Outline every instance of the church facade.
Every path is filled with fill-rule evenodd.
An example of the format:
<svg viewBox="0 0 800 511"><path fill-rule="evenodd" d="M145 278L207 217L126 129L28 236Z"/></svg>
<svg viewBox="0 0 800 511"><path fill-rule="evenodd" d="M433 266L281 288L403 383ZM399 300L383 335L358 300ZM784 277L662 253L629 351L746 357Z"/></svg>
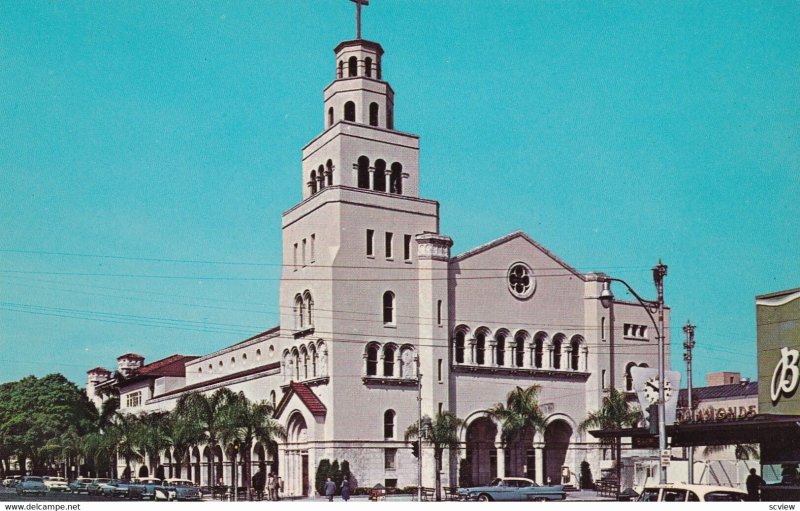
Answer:
<svg viewBox="0 0 800 511"><path fill-rule="evenodd" d="M394 128L394 91L384 77L382 46L359 38L335 46L331 84L324 90L323 131L302 149L301 171L302 200L282 214L283 266L280 288L280 326L202 357L175 356L147 365L135 353L120 357L119 364L132 377L119 381L102 367L89 371L88 394L99 400L104 388L116 387L125 413L171 409L182 394L192 391L209 392L224 386L258 401L271 400L288 435L274 450L256 444L252 459L280 472L287 495L312 495L314 471L322 458L348 460L358 485L416 486L418 462L403 434L422 414L432 417L447 410L465 421L460 431L461 449L444 458L442 485L457 486L460 466L476 485L502 475L530 477L538 482L577 484L581 461L588 461L596 477L611 455L579 426L589 411L597 410L610 386L628 391L630 366L657 366L657 337L647 312L639 304L618 300L606 309L599 298L607 277L600 273L581 273L521 231L460 254L451 254L452 239L439 231L439 203L420 196L419 137ZM510 446L501 441L501 425L486 412L516 387L540 386L539 401L547 426ZM189 477L204 486L221 477L228 482L235 470L225 446L218 446L219 467L212 467L210 448L198 445L189 455ZM423 486L433 486L435 474L432 448L423 446ZM165 467L174 462L167 451L158 459ZM141 465L136 473L155 473L158 468Z"/></svg>

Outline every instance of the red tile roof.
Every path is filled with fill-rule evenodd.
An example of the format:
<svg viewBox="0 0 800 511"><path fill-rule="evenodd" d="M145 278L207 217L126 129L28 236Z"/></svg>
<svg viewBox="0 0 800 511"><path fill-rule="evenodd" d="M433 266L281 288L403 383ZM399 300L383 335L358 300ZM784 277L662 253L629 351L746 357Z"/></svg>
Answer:
<svg viewBox="0 0 800 511"><path fill-rule="evenodd" d="M136 372L136 376L148 376L159 377L166 376L185 377L185 367L186 363L199 357L196 356L187 356L176 354L171 356L146 365L140 368Z"/></svg>
<svg viewBox="0 0 800 511"><path fill-rule="evenodd" d="M105 373L109 374L112 372L102 367L96 367L87 371L87 374L98 373Z"/></svg>
<svg viewBox="0 0 800 511"><path fill-rule="evenodd" d="M117 361L118 360L125 358L134 359L139 359L144 360L144 357L140 355L133 353L128 353L117 357Z"/></svg>
<svg viewBox="0 0 800 511"><path fill-rule="evenodd" d="M296 382L291 382L288 392L286 392L277 407L275 415L277 418L281 415L287 405L293 394L296 394L301 401L314 416L323 416L327 414L327 409L317 395L305 384Z"/></svg>
<svg viewBox="0 0 800 511"><path fill-rule="evenodd" d="M157 398L183 393L211 386L225 381L257 374L266 371L280 367L280 361L252 368L227 375L189 385L155 396Z"/></svg>

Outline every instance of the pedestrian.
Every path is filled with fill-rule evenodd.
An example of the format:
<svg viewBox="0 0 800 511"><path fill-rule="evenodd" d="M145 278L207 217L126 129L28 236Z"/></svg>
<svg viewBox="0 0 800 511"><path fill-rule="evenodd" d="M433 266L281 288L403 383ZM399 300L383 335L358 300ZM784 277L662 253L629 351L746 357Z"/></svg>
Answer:
<svg viewBox="0 0 800 511"><path fill-rule="evenodd" d="M341 488L341 494L342 498L344 501L348 501L350 497L350 484L347 478L345 477L342 483Z"/></svg>
<svg viewBox="0 0 800 511"><path fill-rule="evenodd" d="M746 480L746 487L749 501L759 501L760 499L759 495L760 487L766 483L761 477L757 475L755 468L750 468L750 474Z"/></svg>
<svg viewBox="0 0 800 511"><path fill-rule="evenodd" d="M278 493L279 484L279 480L277 476L273 472L272 477L272 482L270 488L270 496L271 500L275 501L279 500Z"/></svg>
<svg viewBox="0 0 800 511"><path fill-rule="evenodd" d="M328 477L324 487L325 494L328 498L328 501L331 502L333 501L333 497L335 493L336 489L336 484L332 481L330 477Z"/></svg>
<svg viewBox="0 0 800 511"><path fill-rule="evenodd" d="M270 500L275 500L273 495L274 479L274 474L270 472L267 479L266 483L267 495L267 499Z"/></svg>

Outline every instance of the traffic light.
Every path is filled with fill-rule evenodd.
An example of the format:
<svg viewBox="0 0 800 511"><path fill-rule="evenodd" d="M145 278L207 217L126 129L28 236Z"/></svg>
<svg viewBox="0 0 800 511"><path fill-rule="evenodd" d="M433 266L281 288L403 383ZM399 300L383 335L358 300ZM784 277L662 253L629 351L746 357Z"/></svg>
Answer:
<svg viewBox="0 0 800 511"><path fill-rule="evenodd" d="M658 404L651 404L647 409L647 414L648 430L651 435L657 435L659 428L659 423Z"/></svg>
<svg viewBox="0 0 800 511"><path fill-rule="evenodd" d="M413 442L411 446L412 454L415 458L419 458L419 452L420 440L417 440Z"/></svg>

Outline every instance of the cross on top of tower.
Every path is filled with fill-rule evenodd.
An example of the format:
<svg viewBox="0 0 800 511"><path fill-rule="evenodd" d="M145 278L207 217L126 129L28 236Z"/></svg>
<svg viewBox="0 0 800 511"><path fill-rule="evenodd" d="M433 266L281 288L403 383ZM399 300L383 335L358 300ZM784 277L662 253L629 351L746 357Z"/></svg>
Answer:
<svg viewBox="0 0 800 511"><path fill-rule="evenodd" d="M356 4L356 19L357 39L360 40L361 38L361 9L362 5L369 5L369 0L349 0Z"/></svg>

